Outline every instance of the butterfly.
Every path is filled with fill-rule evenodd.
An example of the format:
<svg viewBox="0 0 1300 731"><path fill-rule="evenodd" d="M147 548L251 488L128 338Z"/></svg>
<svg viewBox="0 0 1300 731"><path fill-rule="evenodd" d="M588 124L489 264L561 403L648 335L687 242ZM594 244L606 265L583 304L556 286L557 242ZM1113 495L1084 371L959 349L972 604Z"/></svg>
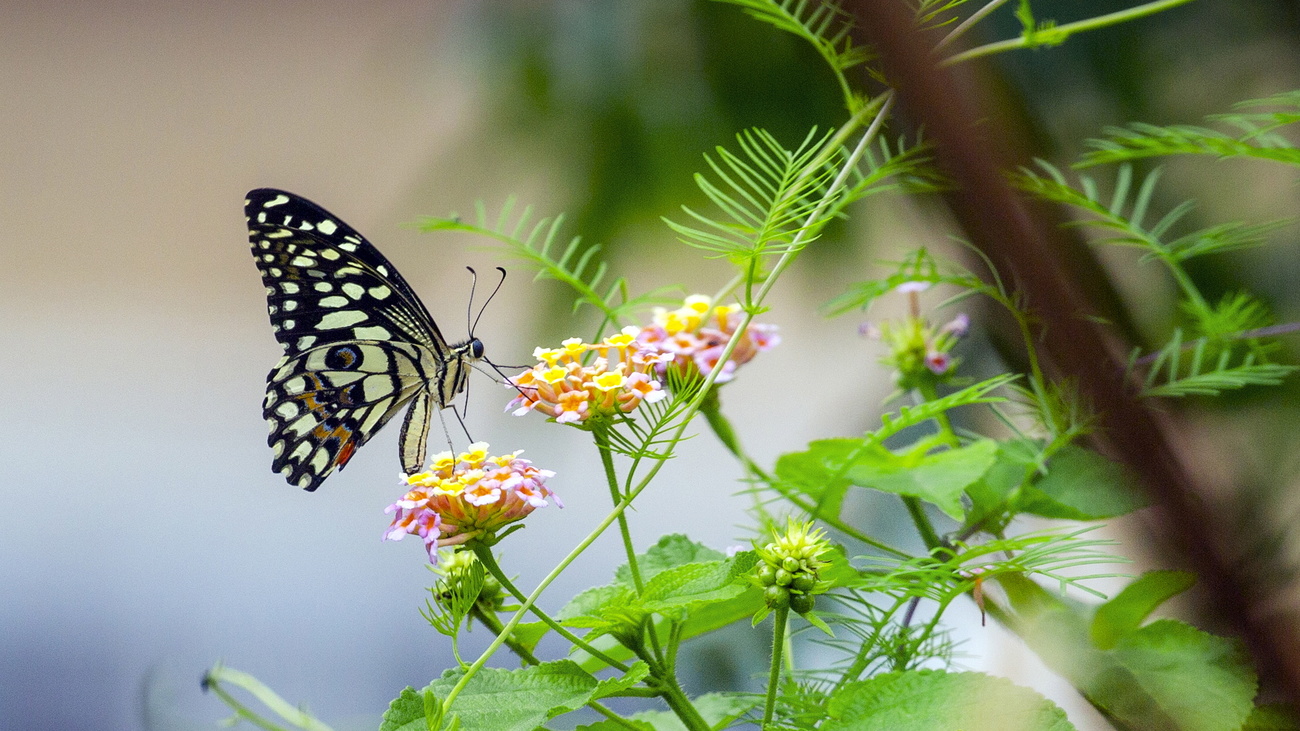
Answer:
<svg viewBox="0 0 1300 731"><path fill-rule="evenodd" d="M272 329L286 352L268 375L264 409L273 457L272 469L291 483L312 492L336 469L342 469L363 444L409 403L399 441L400 460L407 475L419 471L425 462L428 433L435 409L444 409L465 389L470 368L484 356L484 344L471 334L469 340L449 345L420 299L394 267L371 243L332 213L304 198L281 190L256 188L247 194L245 206L251 249L265 286Z"/></svg>

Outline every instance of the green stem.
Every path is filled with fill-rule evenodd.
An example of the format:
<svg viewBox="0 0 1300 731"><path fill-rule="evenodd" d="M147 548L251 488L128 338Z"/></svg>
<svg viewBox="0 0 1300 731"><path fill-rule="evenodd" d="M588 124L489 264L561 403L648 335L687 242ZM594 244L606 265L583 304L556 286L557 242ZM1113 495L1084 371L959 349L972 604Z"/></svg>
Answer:
<svg viewBox="0 0 1300 731"><path fill-rule="evenodd" d="M974 13L945 36L936 46L936 50L941 49L953 42L968 31L972 27L989 14L996 9L1007 2L1009 0L993 0Z"/></svg>
<svg viewBox="0 0 1300 731"><path fill-rule="evenodd" d="M505 628L503 624L494 612L485 610L476 604L470 614L482 624L487 630L495 635L501 635ZM542 662L527 648L521 643L517 641L511 632L505 641L506 646L526 663L533 665L538 665Z"/></svg>
<svg viewBox="0 0 1300 731"><path fill-rule="evenodd" d="M763 719L760 728L766 729L773 719L775 704L779 686L783 652L785 645L785 635L789 612L789 607L781 607L775 610L771 661L765 706Z"/></svg>
<svg viewBox="0 0 1300 731"><path fill-rule="evenodd" d="M946 412L940 412L934 417L940 431L940 435L946 443L953 447L958 446L960 442L953 428ZM940 398L933 383L924 383L916 388L924 402L934 401Z"/></svg>
<svg viewBox="0 0 1300 731"><path fill-rule="evenodd" d="M717 389L713 389L714 393L706 396L699 409L705 416L708 423L723 445L739 460L752 476L766 483L802 511L858 541L894 556L906 559L913 558L910 554L871 537L842 521L838 516L824 515L819 505L814 504L801 496L785 489L751 459L744 450L732 426L721 410Z"/></svg>
<svg viewBox="0 0 1300 731"><path fill-rule="evenodd" d="M908 496L902 496L902 500L907 509L916 528L928 550L933 550L943 545L929 518L925 514L922 503L919 498Z"/></svg>
<svg viewBox="0 0 1300 731"><path fill-rule="evenodd" d="M1192 1L1193 0L1157 0L1140 6L1068 24L1057 26L1043 33L1048 33L1062 41L1067 37L1076 33L1095 30L1161 12ZM949 66L983 56L1011 50L1040 45L1023 35L1017 38L983 45L955 55L943 60L941 66Z"/></svg>
<svg viewBox="0 0 1300 731"><path fill-rule="evenodd" d="M478 541L467 544L487 570L506 590L551 629L580 648L610 665L626 672L629 668L610 657L571 632L532 604L503 572L492 553L489 547ZM518 622L513 622L506 627L512 631L505 636L508 643L513 633L513 627ZM498 636L503 637L498 630Z"/></svg>
<svg viewBox="0 0 1300 731"><path fill-rule="evenodd" d="M608 437L608 423L597 423L592 431L599 452L610 492L613 505L617 506L622 498ZM618 524L628 561L629 568L638 596L645 590L629 528L625 515L620 511L617 517Z"/></svg>
<svg viewBox="0 0 1300 731"><path fill-rule="evenodd" d="M642 646L637 651L638 656L650 666L655 677L659 682L660 695L678 717L684 726L692 731L707 731L711 728L680 687L672 671L656 658L648 654Z"/></svg>
<svg viewBox="0 0 1300 731"><path fill-rule="evenodd" d="M313 717L301 708L289 703L252 675L218 664L204 675L202 687L213 692L240 717L268 731L285 731L285 729L246 707L221 685L227 683L242 688L250 693L267 707L296 728L306 731L332 731L330 727Z"/></svg>
<svg viewBox="0 0 1300 731"><path fill-rule="evenodd" d="M504 631L504 626L494 613L481 610L476 606L472 611L474 617L480 621L489 631L500 636ZM600 713L608 719L622 727L637 731L640 727L623 718L613 711L596 701L588 701L587 706ZM519 642L507 638L506 643L508 647L527 663L533 665L540 665L541 661Z"/></svg>
<svg viewBox="0 0 1300 731"><path fill-rule="evenodd" d="M277 725L262 717L242 704L232 695L215 683L209 683L208 688L222 700L240 719L248 721L252 724L268 731L287 731L282 727Z"/></svg>

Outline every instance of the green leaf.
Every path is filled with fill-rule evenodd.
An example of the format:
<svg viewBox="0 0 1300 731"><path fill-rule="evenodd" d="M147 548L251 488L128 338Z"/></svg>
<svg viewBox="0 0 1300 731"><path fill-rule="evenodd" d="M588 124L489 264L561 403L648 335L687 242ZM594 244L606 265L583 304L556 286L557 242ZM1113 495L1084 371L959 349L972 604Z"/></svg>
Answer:
<svg viewBox="0 0 1300 731"><path fill-rule="evenodd" d="M986 530L996 531L999 526L989 522L1007 512L1007 503L1014 490L1024 483L1031 470L1040 462L1043 440L1015 439L998 443L994 462L981 478L967 488L966 493L972 503L966 519L968 525L979 525Z"/></svg>
<svg viewBox="0 0 1300 731"><path fill-rule="evenodd" d="M684 564L719 560L725 558L724 554L702 544L691 541L687 536L680 534L670 534L661 537L657 544L638 556L638 565L643 581L647 581L661 571ZM616 580L628 586L633 586L630 568L624 563L616 571Z"/></svg>
<svg viewBox="0 0 1300 731"><path fill-rule="evenodd" d="M753 566L757 557L748 551L748 561L742 564L731 561L717 561L684 565L662 571L647 583L641 598L642 605L649 611L680 618L683 611L700 604L723 601L739 595L747 587L738 578Z"/></svg>
<svg viewBox="0 0 1300 731"><path fill-rule="evenodd" d="M1121 635L1110 650L1100 650L1091 642L1086 609L1052 594L1025 578L1006 574L997 579L1006 591L1014 612L1000 618L1033 648L1047 665L1067 679L1119 729L1138 731L1238 731L1249 715L1256 690L1256 677L1239 642L1215 636L1174 620L1159 620Z"/></svg>
<svg viewBox="0 0 1300 731"><path fill-rule="evenodd" d="M751 551L742 552L731 558L679 535L667 535L645 553L638 556L638 566L642 568L643 591L638 597L627 566L620 567L612 584L583 591L561 609L558 618L567 626L590 628L586 638L589 642L604 634L619 634L639 631L651 614L660 614L679 621L687 620L711 605L730 603L746 594L747 584L740 578L752 568L758 557ZM732 622L744 615L736 613L739 606L750 607L753 601L743 600L740 604L728 608L714 618L728 616ZM595 659L582 653L583 667L592 670L602 667ZM627 656L616 652L614 656L621 659ZM714 559L684 563L692 559Z"/></svg>
<svg viewBox="0 0 1300 731"><path fill-rule="evenodd" d="M546 623L539 621L535 622L526 622L517 624L513 632L514 637L522 646L531 651L535 649L538 643L541 639L550 629Z"/></svg>
<svg viewBox="0 0 1300 731"><path fill-rule="evenodd" d="M848 684L830 698L827 709L831 720L819 727L825 731L928 731L955 729L963 731L1073 731L1075 727L1069 722L1064 711L1051 701L1029 689L1017 686L1005 679L974 672L952 673L934 670L918 670L883 674L861 682Z"/></svg>
<svg viewBox="0 0 1300 731"><path fill-rule="evenodd" d="M951 517L960 520L963 514L960 498L964 491L983 476L994 463L999 444L992 440L979 440L969 445L918 457L895 454L877 444L863 450L848 472L847 478L855 484L886 492L918 498L935 505Z"/></svg>
<svg viewBox="0 0 1300 731"><path fill-rule="evenodd" d="M576 709L597 697L597 693L614 688L624 681L599 681L568 659L517 670L481 668L456 698L448 716L458 718L462 731L531 731L549 719ZM423 693L407 688L391 705L379 731L426 731ZM425 689L444 699L462 676L461 670L449 670ZM647 668L639 664L630 671L629 676L638 676L634 682L645 676Z"/></svg>
<svg viewBox="0 0 1300 731"><path fill-rule="evenodd" d="M1237 641L1212 635L1175 620L1158 620L1121 638L1111 653L1117 667L1109 667L1090 684L1089 693L1098 697L1102 707L1134 728L1188 731L1237 731L1249 716L1258 682L1243 649Z"/></svg>
<svg viewBox="0 0 1300 731"><path fill-rule="evenodd" d="M556 617L566 625L576 627L594 627L603 623L612 612L621 608L632 608L636 596L630 587L620 584L613 584L605 586L593 587L581 592L560 609Z"/></svg>
<svg viewBox="0 0 1300 731"><path fill-rule="evenodd" d="M751 694L733 693L710 693L698 697L692 700L692 704L711 728L728 728L738 719L761 703L762 699ZM655 731L687 731L686 727L672 711L643 711L628 717L637 727ZM607 720L590 726L580 726L577 731L624 731L627 727Z"/></svg>
<svg viewBox="0 0 1300 731"><path fill-rule="evenodd" d="M1155 608L1172 597L1185 591L1195 583L1195 576L1187 572L1165 570L1148 572L1127 586L1116 596L1098 608L1091 624L1091 637L1094 644L1103 650L1112 648L1122 636L1136 630Z"/></svg>
<svg viewBox="0 0 1300 731"><path fill-rule="evenodd" d="M1131 474L1122 466L1092 451L1069 444L1055 453L1047 464L1048 473L1026 488L1020 507L1021 511L1045 517L1075 520L1096 520L1125 514L1146 505L1145 498Z"/></svg>
<svg viewBox="0 0 1300 731"><path fill-rule="evenodd" d="M783 489L807 495L815 502L819 509L816 513L835 517L839 516L845 494L851 482L844 476L847 462L855 453L863 448L863 440L854 438L839 438L812 441L807 451L784 454L776 461L775 476Z"/></svg>

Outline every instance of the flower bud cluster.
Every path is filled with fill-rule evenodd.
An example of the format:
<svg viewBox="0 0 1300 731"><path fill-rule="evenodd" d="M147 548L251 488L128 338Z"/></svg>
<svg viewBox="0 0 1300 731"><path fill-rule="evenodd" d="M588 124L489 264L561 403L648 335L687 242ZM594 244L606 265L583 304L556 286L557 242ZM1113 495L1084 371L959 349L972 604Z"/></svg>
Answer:
<svg viewBox="0 0 1300 731"><path fill-rule="evenodd" d="M756 568L755 583L764 590L765 605L772 609L788 608L805 615L813 609L816 594L825 593L830 584L820 578L819 572L830 563L822 558L832 548L823 529L813 529L811 523L798 523L792 519L788 522L785 532L762 548L755 548L761 561Z"/></svg>
<svg viewBox="0 0 1300 731"><path fill-rule="evenodd" d="M964 314L958 314L954 319L937 328L922 317L910 315L899 320L863 326L862 331L866 336L883 341L890 350L880 361L895 371L898 386L905 390L946 382L954 375L959 360L951 355L951 351L960 339L965 336L969 328L969 318Z"/></svg>
<svg viewBox="0 0 1300 731"><path fill-rule="evenodd" d="M670 361L686 376L696 372L706 377L717 366L725 348L743 319L743 313L738 305L714 305L710 296L694 295L686 298L682 307L674 310L655 308L653 324L641 330L636 339L655 352L668 355ZM720 384L733 379L736 368L752 359L757 353L769 350L781 342L774 325L750 323L714 382Z"/></svg>
<svg viewBox="0 0 1300 731"><path fill-rule="evenodd" d="M672 358L644 346L637 340L640 330L629 326L620 333L593 344L584 343L580 338L569 338L557 349L538 348L533 352L539 363L523 373L510 379L508 385L520 394L506 406L517 416L537 410L560 423L580 424L591 418L633 412L642 401L653 403L665 397L666 393L654 374L655 366ZM594 351L597 355L589 366L582 362L584 354Z"/></svg>
<svg viewBox="0 0 1300 731"><path fill-rule="evenodd" d="M470 445L467 452L454 456L450 451L435 455L427 471L403 477L409 488L403 498L388 507L385 512L395 514L389 529L385 533L384 540L399 540L407 534L419 535L424 541L431 563L437 564L437 548L462 544L474 538L489 535L505 525L521 520L553 497L561 508L559 498L544 484L555 472L535 468L529 460L519 458L517 452L495 457L489 456L487 443L479 442Z"/></svg>

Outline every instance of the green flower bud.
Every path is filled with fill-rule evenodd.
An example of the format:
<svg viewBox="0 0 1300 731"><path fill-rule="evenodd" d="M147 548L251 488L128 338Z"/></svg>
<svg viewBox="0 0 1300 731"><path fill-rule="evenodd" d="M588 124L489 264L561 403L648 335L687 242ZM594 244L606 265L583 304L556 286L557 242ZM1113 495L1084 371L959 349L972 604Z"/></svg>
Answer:
<svg viewBox="0 0 1300 731"><path fill-rule="evenodd" d="M806 593L811 592L816 585L817 580L814 575L807 573L800 573L794 577L791 588L800 592Z"/></svg>
<svg viewBox="0 0 1300 731"><path fill-rule="evenodd" d="M791 609L800 614L805 614L811 611L814 607L815 601L815 596L808 594L794 594L790 596L789 605Z"/></svg>
<svg viewBox="0 0 1300 731"><path fill-rule="evenodd" d="M789 606L791 598L790 593L784 589L776 586L769 586L764 593L764 601L767 606L773 609L781 609Z"/></svg>
<svg viewBox="0 0 1300 731"><path fill-rule="evenodd" d="M769 564L763 563L758 566L757 573L757 578L760 584L764 586L772 586L776 580L776 569Z"/></svg>
<svg viewBox="0 0 1300 731"><path fill-rule="evenodd" d="M776 570L775 577L775 585L782 587L787 587L792 583L794 578L793 574L784 569Z"/></svg>

